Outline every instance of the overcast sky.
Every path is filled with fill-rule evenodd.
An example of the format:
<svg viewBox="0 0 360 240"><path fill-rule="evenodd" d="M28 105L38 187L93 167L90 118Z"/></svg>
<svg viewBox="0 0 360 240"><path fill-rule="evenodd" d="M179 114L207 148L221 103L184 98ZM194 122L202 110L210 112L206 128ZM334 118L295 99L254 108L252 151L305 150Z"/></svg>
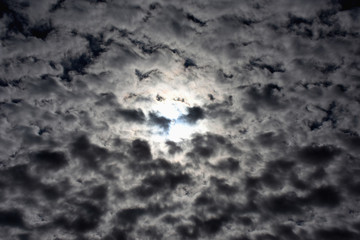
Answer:
<svg viewBox="0 0 360 240"><path fill-rule="evenodd" d="M0 8L0 239L10 240L86 240L161 240L205 239L228 240L360 240L360 40L360 2L348 0L243 0L180 1L52 0L1 0Z"/></svg>

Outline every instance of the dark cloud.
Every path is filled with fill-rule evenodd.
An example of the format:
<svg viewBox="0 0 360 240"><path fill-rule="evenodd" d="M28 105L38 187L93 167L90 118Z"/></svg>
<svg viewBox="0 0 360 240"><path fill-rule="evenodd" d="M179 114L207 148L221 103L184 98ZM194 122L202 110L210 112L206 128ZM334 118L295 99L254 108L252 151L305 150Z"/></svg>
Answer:
<svg viewBox="0 0 360 240"><path fill-rule="evenodd" d="M293 227L290 225L279 225L274 227L274 230L277 236L281 236L281 239L292 239L296 240L301 239L294 231Z"/></svg>
<svg viewBox="0 0 360 240"><path fill-rule="evenodd" d="M235 172L240 170L240 163L238 160L231 157L224 159L219 161L216 165L213 166L213 168L220 171L229 172Z"/></svg>
<svg viewBox="0 0 360 240"><path fill-rule="evenodd" d="M199 236L199 231L195 226L189 225L179 225L178 227L177 225L176 231L182 239L197 239Z"/></svg>
<svg viewBox="0 0 360 240"><path fill-rule="evenodd" d="M151 160L152 156L151 151L151 149L147 141L139 139L137 139L132 142L131 153L133 157L134 157L136 161L142 161Z"/></svg>
<svg viewBox="0 0 360 240"><path fill-rule="evenodd" d="M338 2L341 6L341 10L344 11L349 10L356 9L360 7L360 4L358 2L349 0L339 0Z"/></svg>
<svg viewBox="0 0 360 240"><path fill-rule="evenodd" d="M176 144L175 142L171 141L166 141L166 145L168 146L168 153L173 155L174 154L178 153L183 151L181 147Z"/></svg>
<svg viewBox="0 0 360 240"><path fill-rule="evenodd" d="M125 120L129 122L141 123L145 121L145 115L141 109L117 109L116 111L115 109L116 115L117 115Z"/></svg>
<svg viewBox="0 0 360 240"><path fill-rule="evenodd" d="M61 8L63 8L64 2L67 0L58 0L57 2L53 4L49 10L51 12L53 12Z"/></svg>
<svg viewBox="0 0 360 240"><path fill-rule="evenodd" d="M188 174L184 173L177 173L167 172L164 174L160 174L150 175L143 179L141 185L134 190L135 194L140 197L143 198L151 197L152 195L163 192L164 191L170 190L174 190L179 184L190 184L191 180L191 178Z"/></svg>
<svg viewBox="0 0 360 240"><path fill-rule="evenodd" d="M274 132L265 132L267 133L263 133L257 136L257 141L258 139L259 144L265 147L271 147L275 145L279 145L282 143L284 143L284 139L283 136L279 135L276 136Z"/></svg>
<svg viewBox="0 0 360 240"><path fill-rule="evenodd" d="M186 59L184 65L185 68L193 67L197 67L196 63L191 59Z"/></svg>
<svg viewBox="0 0 360 240"><path fill-rule="evenodd" d="M85 74L85 70L88 65L92 63L91 56L90 57L87 53L83 53L78 56L74 56L63 60L61 64L62 64L63 70L62 79L63 79L70 82L72 79L71 75L69 74L72 72L76 72L80 74Z"/></svg>
<svg viewBox="0 0 360 240"><path fill-rule="evenodd" d="M251 87L246 92L248 96L250 101L246 103L243 105L245 109L246 110L252 112L257 112L259 108L264 108L272 110L279 110L285 107L284 103L281 100L281 94L282 96L281 90L282 88L275 84L267 84L260 89L257 87Z"/></svg>
<svg viewBox="0 0 360 240"><path fill-rule="evenodd" d="M149 78L150 74L155 73L157 72L156 68L155 70L151 70L143 73L139 71L141 70L135 69L135 73L139 80L140 81L144 80L145 79Z"/></svg>
<svg viewBox="0 0 360 240"><path fill-rule="evenodd" d="M97 228L99 223L101 219L100 219L103 213L100 207L88 202L84 202L82 203L78 203L73 205L73 209L74 213L69 213L68 212L69 216L73 215L73 217L69 217L65 215L59 217L55 219L53 223L54 227L59 227L69 231L74 231L79 233L83 233Z"/></svg>
<svg viewBox="0 0 360 240"><path fill-rule="evenodd" d="M357 239L359 236L360 235L352 231L345 229L340 229L335 227L333 228L316 230L314 236L315 234L316 239L330 239L328 240L337 239L342 239L347 240Z"/></svg>
<svg viewBox="0 0 360 240"><path fill-rule="evenodd" d="M193 148L191 152L187 153L187 155L191 157L195 157L208 158L215 155L216 154L218 150L226 150L230 152L236 153L240 153L240 150L234 146L233 145L229 140L220 135L212 134L206 134L204 135L197 135L192 138L191 142L193 146Z"/></svg>
<svg viewBox="0 0 360 240"><path fill-rule="evenodd" d="M116 229L111 230L113 231L107 235L104 239L107 240L125 240L127 239L127 235L126 231L118 229L114 228Z"/></svg>
<svg viewBox="0 0 360 240"><path fill-rule="evenodd" d="M335 186L323 186L313 190L307 197L306 201L307 201L312 204L315 205L322 207L335 207L341 203L341 196L338 190L337 190Z"/></svg>
<svg viewBox="0 0 360 240"><path fill-rule="evenodd" d="M54 27L52 27L51 22L43 22L45 23L40 22L29 30L32 36L36 37L37 38L41 38L39 39L45 40L52 31L54 31Z"/></svg>
<svg viewBox="0 0 360 240"><path fill-rule="evenodd" d="M306 146L302 148L298 151L298 155L303 162L310 164L318 165L322 165L327 163L335 158L340 152L340 150L333 146L326 146L328 145L323 146L319 146L314 144L315 145Z"/></svg>
<svg viewBox="0 0 360 240"><path fill-rule="evenodd" d="M171 122L171 120L167 118L160 116L156 115L158 114L151 112L149 114L149 118L150 124L155 125L161 128L166 132L169 130Z"/></svg>
<svg viewBox="0 0 360 240"><path fill-rule="evenodd" d="M87 136L83 135L79 137L70 145L70 150L73 157L78 158L80 159L83 166L87 168L94 169L94 170L98 168L99 163L105 160L108 156L108 151L104 148L103 148L91 143L87 137Z"/></svg>
<svg viewBox="0 0 360 240"><path fill-rule="evenodd" d="M285 70L282 65L283 64L277 63L273 65L267 64L262 62L261 59L254 59L252 60L251 60L248 66L250 69L255 68L260 68L260 69L269 71L271 73L281 72L285 72Z"/></svg>
<svg viewBox="0 0 360 240"><path fill-rule="evenodd" d="M202 27L204 27L206 24L206 22L202 21L194 16L188 13L186 16L188 20L189 20L197 24Z"/></svg>
<svg viewBox="0 0 360 240"><path fill-rule="evenodd" d="M32 160L37 167L38 169L53 170L57 170L67 165L67 160L64 153L62 152L55 152L44 150L43 151L37 152L33 154L32 155Z"/></svg>
<svg viewBox="0 0 360 240"><path fill-rule="evenodd" d="M272 196L264 200L264 206L266 207L266 211L269 211L274 214L278 214L282 215L291 214L289 215L296 214L301 214L302 212L303 199L297 196L296 193L287 193L289 194L285 194L277 196Z"/></svg>
<svg viewBox="0 0 360 240"><path fill-rule="evenodd" d="M125 209L118 212L117 214L117 218L120 224L124 225L129 224L131 225L137 222L138 218L145 214L146 212L147 211L143 208L128 208L130 209Z"/></svg>
<svg viewBox="0 0 360 240"><path fill-rule="evenodd" d="M213 184L215 188L217 193L228 195L232 195L236 193L238 191L238 187L236 186L232 186L227 183L225 179L220 179L215 177L211 177L210 179L210 183L212 186Z"/></svg>
<svg viewBox="0 0 360 240"><path fill-rule="evenodd" d="M10 210L6 210L0 211L0 226L8 226L20 228L24 228L25 226L22 213L17 209L14 209Z"/></svg>
<svg viewBox="0 0 360 240"><path fill-rule="evenodd" d="M204 110L200 107L197 106L193 107L187 108L188 113L185 115L180 116L180 119L191 124L193 124L197 122L197 121L202 119L205 118Z"/></svg>

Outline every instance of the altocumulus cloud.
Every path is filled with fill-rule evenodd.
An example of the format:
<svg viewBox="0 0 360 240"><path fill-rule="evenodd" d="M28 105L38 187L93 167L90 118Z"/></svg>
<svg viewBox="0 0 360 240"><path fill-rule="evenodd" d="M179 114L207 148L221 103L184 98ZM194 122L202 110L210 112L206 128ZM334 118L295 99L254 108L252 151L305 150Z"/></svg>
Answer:
<svg viewBox="0 0 360 240"><path fill-rule="evenodd" d="M103 239L108 240L155 239L306 240L360 240L360 150L359 95L360 67L359 63L360 5L357 1L342 0L298 1L283 0L277 1L251 0L192 1L40 0L0 0L0 235L0 239Z"/></svg>

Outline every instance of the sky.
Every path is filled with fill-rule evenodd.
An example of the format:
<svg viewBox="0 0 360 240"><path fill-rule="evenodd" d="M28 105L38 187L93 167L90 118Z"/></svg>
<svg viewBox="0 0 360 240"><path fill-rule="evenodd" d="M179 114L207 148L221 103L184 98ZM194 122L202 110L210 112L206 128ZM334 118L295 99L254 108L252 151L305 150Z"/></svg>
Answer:
<svg viewBox="0 0 360 240"><path fill-rule="evenodd" d="M236 240L360 240L360 40L360 2L348 0L243 0L175 1L117 0L0 0L0 239L9 240L139 240L174 240L195 239Z"/></svg>

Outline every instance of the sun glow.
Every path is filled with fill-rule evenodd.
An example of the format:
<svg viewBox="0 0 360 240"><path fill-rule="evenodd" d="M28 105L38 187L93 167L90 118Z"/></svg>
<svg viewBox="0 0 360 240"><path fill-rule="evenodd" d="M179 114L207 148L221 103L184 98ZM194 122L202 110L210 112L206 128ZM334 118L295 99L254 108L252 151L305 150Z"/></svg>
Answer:
<svg viewBox="0 0 360 240"><path fill-rule="evenodd" d="M172 100L170 101L166 100L160 103L153 107L153 111L155 111L159 116L164 117L172 121L171 122L167 131L162 130L157 127L153 127L155 128L153 133L157 136L154 137L159 140L164 140L164 139L173 141L178 142L186 139L196 132L202 132L203 128L198 124L192 124L188 123L180 117L187 114L187 106L184 102Z"/></svg>
<svg viewBox="0 0 360 240"><path fill-rule="evenodd" d="M176 121L172 124L171 124L170 128L167 134L166 138L169 140L177 142L188 138L199 129L197 129L197 126L190 125L181 121Z"/></svg>
<svg viewBox="0 0 360 240"><path fill-rule="evenodd" d="M182 114L186 114L186 108L185 104L182 104L178 102L174 101L170 102L170 101L159 102L154 108L154 111L159 113L159 115L167 118L171 120L175 120L181 116Z"/></svg>

